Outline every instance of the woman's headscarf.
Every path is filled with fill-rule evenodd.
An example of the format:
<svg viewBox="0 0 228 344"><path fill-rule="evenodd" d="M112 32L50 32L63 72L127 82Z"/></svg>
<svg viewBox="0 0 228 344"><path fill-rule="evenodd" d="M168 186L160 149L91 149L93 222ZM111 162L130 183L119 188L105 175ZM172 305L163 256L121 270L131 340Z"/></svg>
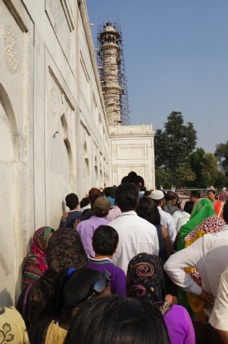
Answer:
<svg viewBox="0 0 228 344"><path fill-rule="evenodd" d="M41 252L39 251L46 252L47 248L48 239L49 239L51 233L54 232L54 229L50 227L46 226L45 226L36 230L33 236L33 241L32 245L31 252L34 251Z"/></svg>
<svg viewBox="0 0 228 344"><path fill-rule="evenodd" d="M131 259L128 266L127 275L126 288L127 296L132 297L143 297L148 299L152 301L154 305L158 307L164 315L172 306L165 301L166 291L164 282L163 271L160 260L157 256L145 253L140 253Z"/></svg>
<svg viewBox="0 0 228 344"><path fill-rule="evenodd" d="M59 228L53 235L49 241L47 253L47 261L49 268L55 271L55 272L59 272L66 268L71 267L75 267L80 268L88 265L88 259L83 246L79 233L73 229L69 228Z"/></svg>
<svg viewBox="0 0 228 344"><path fill-rule="evenodd" d="M189 221L180 228L178 241L177 248L178 251L184 248L185 246L185 242L184 238L201 223L207 218L210 216L216 215L212 205L211 201L206 198L204 198L197 201L196 201Z"/></svg>
<svg viewBox="0 0 228 344"><path fill-rule="evenodd" d="M73 229L69 228L59 228L52 236L49 241L48 245L47 254L47 261L49 269L45 273L36 283L32 288L29 295L29 312L30 322L33 322L37 320L41 314L43 305L45 300L49 299L49 290L51 285L57 274L67 268L73 267L76 268L84 267L88 265L88 259L78 232Z"/></svg>
<svg viewBox="0 0 228 344"><path fill-rule="evenodd" d="M195 241L199 238L203 236L204 234L215 233L219 232L224 225L226 224L224 220L214 215L207 218L201 223L185 237L185 247L189 246Z"/></svg>
<svg viewBox="0 0 228 344"><path fill-rule="evenodd" d="M18 344L29 344L29 341L27 332L25 324L19 312L13 307L4 307L0 308L0 343L9 343L7 342Z"/></svg>
<svg viewBox="0 0 228 344"><path fill-rule="evenodd" d="M36 230L33 236L32 246L30 251L25 258L24 263L25 264L27 258L31 257L35 257L42 273L42 274L46 271L48 267L46 261L46 253L48 240L50 236L51 233L54 232L54 229L50 227L46 226L45 226Z"/></svg>

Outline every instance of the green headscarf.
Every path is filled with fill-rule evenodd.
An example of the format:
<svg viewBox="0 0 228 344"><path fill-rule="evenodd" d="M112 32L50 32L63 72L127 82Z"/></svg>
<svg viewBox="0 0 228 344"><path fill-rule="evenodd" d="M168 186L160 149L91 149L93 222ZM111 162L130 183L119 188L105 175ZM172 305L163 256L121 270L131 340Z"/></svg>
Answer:
<svg viewBox="0 0 228 344"><path fill-rule="evenodd" d="M177 247L177 251L181 250L181 249L185 248L185 243L184 238L194 229L202 222L208 217L211 216L215 215L215 212L212 204L210 200L206 198L202 198L204 199L199 199L195 204L189 221L180 228L180 230Z"/></svg>

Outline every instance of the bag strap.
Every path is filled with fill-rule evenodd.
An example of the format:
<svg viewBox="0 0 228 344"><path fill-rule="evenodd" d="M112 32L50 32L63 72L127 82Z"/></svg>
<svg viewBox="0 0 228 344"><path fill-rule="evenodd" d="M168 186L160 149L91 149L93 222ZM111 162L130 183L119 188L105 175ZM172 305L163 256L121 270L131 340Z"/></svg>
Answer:
<svg viewBox="0 0 228 344"><path fill-rule="evenodd" d="M26 321L27 315L27 306L28 296L30 291L35 283L36 282L31 282L27 287L24 295L22 307L22 316L24 320L25 321Z"/></svg>

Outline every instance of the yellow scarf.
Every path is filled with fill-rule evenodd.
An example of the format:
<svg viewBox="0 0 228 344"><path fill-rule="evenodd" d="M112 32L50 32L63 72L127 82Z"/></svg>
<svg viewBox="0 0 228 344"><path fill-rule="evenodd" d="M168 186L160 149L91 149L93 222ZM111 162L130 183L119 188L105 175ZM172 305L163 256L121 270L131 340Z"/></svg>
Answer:
<svg viewBox="0 0 228 344"><path fill-rule="evenodd" d="M45 344L63 344L67 333L67 330L64 329L60 327L53 321L52 321L49 326L47 332L45 340Z"/></svg>

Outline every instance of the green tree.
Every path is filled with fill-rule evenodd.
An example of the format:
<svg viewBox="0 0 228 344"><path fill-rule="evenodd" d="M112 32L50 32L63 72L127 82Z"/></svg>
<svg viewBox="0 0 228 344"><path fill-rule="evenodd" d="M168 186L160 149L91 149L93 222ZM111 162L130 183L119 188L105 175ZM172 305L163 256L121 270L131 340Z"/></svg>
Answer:
<svg viewBox="0 0 228 344"><path fill-rule="evenodd" d="M155 170L156 182L156 187L159 188L160 188L161 184L165 189L168 188L169 188L172 183L172 177L170 173L165 171L161 168Z"/></svg>
<svg viewBox="0 0 228 344"><path fill-rule="evenodd" d="M188 122L185 126L183 117L181 112L176 112L174 111L168 116L167 121L164 125L164 130L158 129L155 134L155 167L158 169L162 169L172 175L172 184L176 185L177 179L176 174L179 167L184 165L189 166L188 159L190 155L195 148L197 139L196 132L192 123Z"/></svg>
<svg viewBox="0 0 228 344"><path fill-rule="evenodd" d="M217 159L216 158L212 153L205 153L205 155L203 159L201 167L202 181L202 182L206 188L206 186L214 185L218 175Z"/></svg>
<svg viewBox="0 0 228 344"><path fill-rule="evenodd" d="M219 166L222 172L228 177L228 141L224 144L218 144L216 147L215 156L216 156L218 160Z"/></svg>
<svg viewBox="0 0 228 344"><path fill-rule="evenodd" d="M220 171L218 171L218 174L216 179L214 185L217 189L221 189L225 186L228 185L228 176L226 177L224 173Z"/></svg>
<svg viewBox="0 0 228 344"><path fill-rule="evenodd" d="M191 187L197 187L202 188L206 187L204 184L203 180L202 182L202 163L204 159L205 155L205 152L203 148L197 148L197 150L190 155L189 158L189 163L192 170L195 174L196 178L194 182L188 182L187 185Z"/></svg>
<svg viewBox="0 0 228 344"><path fill-rule="evenodd" d="M203 148L199 148L189 156L189 163L193 172L194 172L196 176L196 181L195 179L194 183L189 183L188 186L193 186L201 188L205 188L209 186L210 185L215 185L216 182L218 177L218 173L217 160L215 156L211 153L205 153L204 149Z"/></svg>
<svg viewBox="0 0 228 344"><path fill-rule="evenodd" d="M177 168L176 173L177 183L180 185L184 184L185 185L189 182L195 182L196 178L196 176L194 172L193 172L191 168L186 165L184 165Z"/></svg>

